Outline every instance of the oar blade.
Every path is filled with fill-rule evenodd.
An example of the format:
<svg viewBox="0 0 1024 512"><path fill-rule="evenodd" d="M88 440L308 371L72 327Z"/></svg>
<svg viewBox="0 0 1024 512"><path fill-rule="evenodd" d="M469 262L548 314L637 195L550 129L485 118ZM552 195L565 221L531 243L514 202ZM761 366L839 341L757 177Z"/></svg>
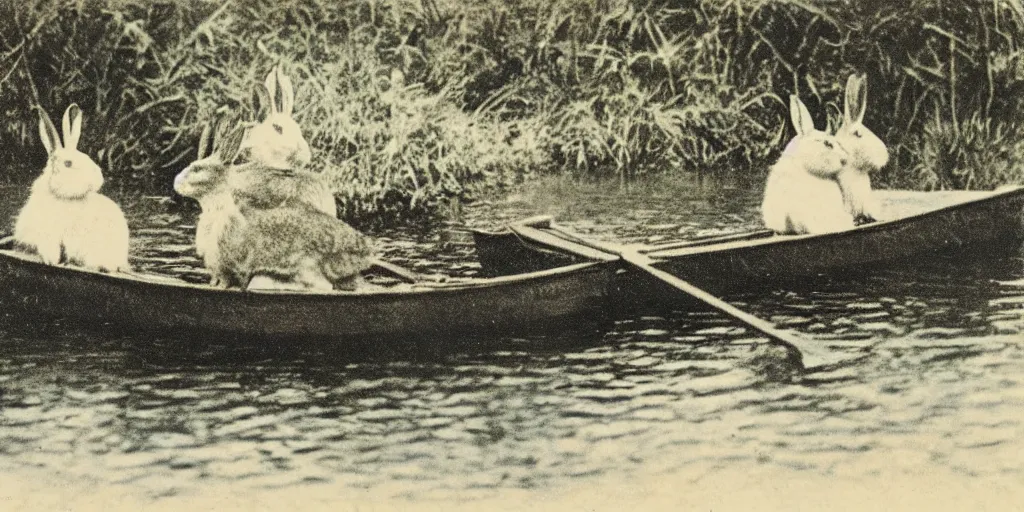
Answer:
<svg viewBox="0 0 1024 512"><path fill-rule="evenodd" d="M677 290L763 334L773 341L791 347L796 353L792 359L806 371L832 367L853 362L866 356L866 354L850 354L830 350L821 343L808 340L801 337L778 329L768 322L743 311L721 299L667 272L660 270L652 265L654 260L635 249L592 241L572 234L556 227L549 222L538 222L532 218L534 226L542 226L579 245L619 256L622 261L633 267L654 277ZM540 230L520 225L520 230L513 226L513 231L526 231L525 236Z"/></svg>
<svg viewBox="0 0 1024 512"><path fill-rule="evenodd" d="M805 371L812 372L830 369L855 363L867 358L870 354L866 352L851 353L846 351L839 351L830 349L824 344L814 343L807 340L798 340L799 345L792 345L794 340L790 340L789 344L797 347L802 355L802 360Z"/></svg>
<svg viewBox="0 0 1024 512"><path fill-rule="evenodd" d="M844 353L832 351L819 342L815 342L778 329L768 322L743 311L721 299L669 273L656 268L651 265L648 258L637 253L624 252L621 253L623 260L648 273L689 296L735 319L775 341L793 347L800 355L799 359L804 369L809 371L814 369L834 366L850 362L864 356L860 355L853 356Z"/></svg>

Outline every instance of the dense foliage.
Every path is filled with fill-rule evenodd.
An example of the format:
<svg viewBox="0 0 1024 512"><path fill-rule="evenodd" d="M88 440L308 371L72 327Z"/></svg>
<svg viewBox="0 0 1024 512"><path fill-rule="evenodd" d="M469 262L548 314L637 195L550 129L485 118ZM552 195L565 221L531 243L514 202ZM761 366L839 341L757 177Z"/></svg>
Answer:
<svg viewBox="0 0 1024 512"><path fill-rule="evenodd" d="M39 104L57 117L72 100L82 105L86 118L82 148L99 160L114 188L169 192L169 179L192 157L200 129L220 108L251 116L253 88L277 62L297 81L297 117L314 149L315 163L332 177L349 218L416 212L541 172L616 175L625 180L647 172L743 172L764 168L790 135L783 98L798 91L823 126L841 107L841 86L851 71L869 74L869 106L866 122L892 148L893 162L879 177L884 184L928 188L988 186L1021 179L1022 51L1024 13L1019 0L553 0L242 0L227 2L198 0L2 0L0 7L0 163L34 173L41 156L32 105Z"/></svg>

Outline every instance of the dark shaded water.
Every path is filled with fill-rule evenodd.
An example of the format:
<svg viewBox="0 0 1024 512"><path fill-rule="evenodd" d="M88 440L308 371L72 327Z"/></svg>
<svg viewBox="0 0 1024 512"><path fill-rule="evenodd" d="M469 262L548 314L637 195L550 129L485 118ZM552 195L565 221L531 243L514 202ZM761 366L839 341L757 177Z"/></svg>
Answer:
<svg viewBox="0 0 1024 512"><path fill-rule="evenodd" d="M959 258L879 266L858 277L822 279L802 287L727 297L751 312L817 339L877 343L857 364L783 383L751 370L746 363L760 341L717 314L687 312L613 319L606 331L520 338L463 340L458 349L346 354L342 347L286 347L83 334L54 322L34 326L7 316L0 345L0 475L60 475L60 480L129 491L146 503L159 503L177 496L220 496L225 490L288 495L367 496L404 500L484 500L518 492L545 494L565 488L660 477L689 484L725 471L768 471L845 481L918 475L984 481L1001 476L1024 482L1024 336L1024 261L1020 256ZM686 183L653 185L616 193L613 187L552 185L502 202L470 208L461 226L493 226L524 216L551 212L574 229L610 240L641 241L746 229L757 225L756 192ZM133 263L141 269L203 279L191 252L193 214L162 200L142 199L130 208L135 242ZM479 271L468 234L442 225L426 232L377 232L385 256L421 271L471 276Z"/></svg>

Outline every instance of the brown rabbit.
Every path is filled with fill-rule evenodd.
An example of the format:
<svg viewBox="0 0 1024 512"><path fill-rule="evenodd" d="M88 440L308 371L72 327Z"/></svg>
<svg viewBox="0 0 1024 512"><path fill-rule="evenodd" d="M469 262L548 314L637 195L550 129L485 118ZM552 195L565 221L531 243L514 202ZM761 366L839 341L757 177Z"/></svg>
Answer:
<svg viewBox="0 0 1024 512"><path fill-rule="evenodd" d="M236 175L229 164L237 154L245 131L237 127L209 154L211 129L205 130L200 144L199 159L176 176L174 186L178 194L198 200L203 210L197 225L197 251L202 257L213 278L213 284L225 287L236 286L252 290L311 290L352 289L358 281L361 272L370 266L371 251L366 239L347 224L319 210L303 205L287 205L271 209L253 208L235 203L232 180Z"/></svg>
<svg viewBox="0 0 1024 512"><path fill-rule="evenodd" d="M281 290L306 289L325 290L340 289L353 290L361 281L361 272L371 266L372 253L365 237L345 223L307 207L286 207L277 209L251 211L245 215L247 223L245 230L230 231L221 241L220 250L231 267L239 270L237 280L248 283L247 289Z"/></svg>
<svg viewBox="0 0 1024 512"><path fill-rule="evenodd" d="M236 202L241 206L250 208L267 209L292 206L307 206L337 218L335 199L325 178L321 174L299 169L288 169L276 168L254 161L235 166L232 171L236 174L232 179L233 195Z"/></svg>

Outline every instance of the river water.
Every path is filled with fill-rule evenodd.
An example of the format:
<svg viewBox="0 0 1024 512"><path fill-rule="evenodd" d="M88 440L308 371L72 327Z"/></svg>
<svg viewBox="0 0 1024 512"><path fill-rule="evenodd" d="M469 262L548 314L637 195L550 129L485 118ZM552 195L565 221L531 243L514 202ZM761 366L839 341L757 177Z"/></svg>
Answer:
<svg viewBox="0 0 1024 512"><path fill-rule="evenodd" d="M726 298L760 316L812 338L876 342L866 359L831 371L789 380L772 379L746 364L759 340L718 314L680 311L611 319L604 329L561 334L470 340L451 350L345 352L344 347L209 343L189 348L189 340L110 336L7 314L0 328L0 502L32 504L63 510L186 506L221 510L234 504L277 510L315 504L333 509L534 509L578 503L593 511L649 503L701 506L755 502L751 509L772 509L780 495L798 496L784 509L859 508L864 503L896 504L963 491L935 502L984 508L1024 480L1024 258L1019 254L881 264L855 277L822 279L799 289L780 288ZM456 223L374 233L385 257L420 271L471 277L479 272L466 226L493 227L522 216L548 212L573 229L609 240L645 241L756 228L757 187L661 182L631 189L550 181L499 201L466 208ZM190 248L195 212L163 197L125 200L133 228L133 263L139 269L203 280ZM5 216L21 204L16 192L9 192Z"/></svg>

